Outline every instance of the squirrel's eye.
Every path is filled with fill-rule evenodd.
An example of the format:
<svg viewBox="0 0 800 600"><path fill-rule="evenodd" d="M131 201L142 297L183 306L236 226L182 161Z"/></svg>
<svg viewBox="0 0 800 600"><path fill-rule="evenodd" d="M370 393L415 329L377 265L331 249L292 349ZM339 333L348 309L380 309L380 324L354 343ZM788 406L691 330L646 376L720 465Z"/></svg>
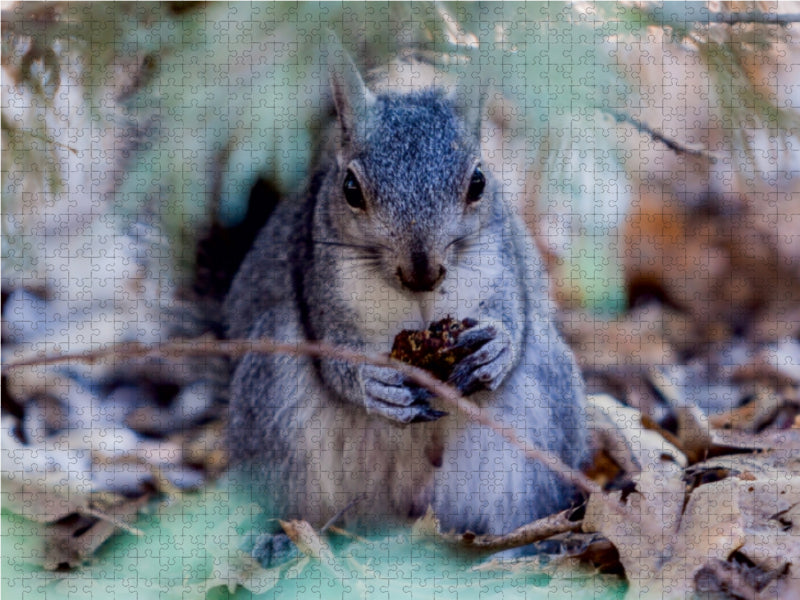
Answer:
<svg viewBox="0 0 800 600"><path fill-rule="evenodd" d="M351 170L348 169L343 184L343 191L347 204L354 209L362 211L366 210L366 203L358 180Z"/></svg>
<svg viewBox="0 0 800 600"><path fill-rule="evenodd" d="M480 167L476 167L472 175L468 189L466 199L468 203L473 203L478 201L482 198L486 182L485 177L481 171Z"/></svg>

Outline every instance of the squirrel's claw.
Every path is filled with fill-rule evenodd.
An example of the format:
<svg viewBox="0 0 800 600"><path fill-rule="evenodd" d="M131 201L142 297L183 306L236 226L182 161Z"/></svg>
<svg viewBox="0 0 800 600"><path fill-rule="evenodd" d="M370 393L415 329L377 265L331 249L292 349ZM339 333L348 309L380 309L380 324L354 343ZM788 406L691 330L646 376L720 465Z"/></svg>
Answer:
<svg viewBox="0 0 800 600"><path fill-rule="evenodd" d="M371 365L364 365L361 372L365 395L394 406L407 407L413 404L430 398L430 394L424 389L409 383L403 374L396 370L389 367L379 367Z"/></svg>
<svg viewBox="0 0 800 600"><path fill-rule="evenodd" d="M468 395L482 389L494 390L498 388L513 365L512 364L511 339L507 332L501 327L491 325L472 332L465 332L459 340L464 337L471 336L465 341L465 345L478 343L478 340L488 340L481 345L471 354L462 360L455 368L448 382L458 388L462 394Z"/></svg>
<svg viewBox="0 0 800 600"><path fill-rule="evenodd" d="M378 414L395 422L406 423L436 420L445 414L432 409L428 403L431 394L423 388L410 384L400 372L390 368L365 365L362 369L362 376L364 383L364 402L368 413Z"/></svg>
<svg viewBox="0 0 800 600"><path fill-rule="evenodd" d="M474 351L497 337L497 328L491 325L484 327L469 329L463 332L459 335L457 343L452 348L473 348Z"/></svg>

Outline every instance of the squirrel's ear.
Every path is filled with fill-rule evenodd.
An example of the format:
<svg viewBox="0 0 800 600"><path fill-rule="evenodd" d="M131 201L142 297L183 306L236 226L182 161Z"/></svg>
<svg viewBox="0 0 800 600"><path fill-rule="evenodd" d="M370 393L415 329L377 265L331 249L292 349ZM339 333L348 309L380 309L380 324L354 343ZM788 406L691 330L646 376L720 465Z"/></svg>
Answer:
<svg viewBox="0 0 800 600"><path fill-rule="evenodd" d="M341 146L348 146L357 141L364 138L367 125L369 107L374 103L375 97L366 87L355 65L346 53L342 52L340 59L332 58L329 64L330 72L330 82L333 99L342 133Z"/></svg>
<svg viewBox="0 0 800 600"><path fill-rule="evenodd" d="M459 86L448 93L448 97L458 115L464 124L465 130L469 136L473 137L476 142L480 145L481 128L483 113L483 103L484 99L480 86L476 86L469 88Z"/></svg>

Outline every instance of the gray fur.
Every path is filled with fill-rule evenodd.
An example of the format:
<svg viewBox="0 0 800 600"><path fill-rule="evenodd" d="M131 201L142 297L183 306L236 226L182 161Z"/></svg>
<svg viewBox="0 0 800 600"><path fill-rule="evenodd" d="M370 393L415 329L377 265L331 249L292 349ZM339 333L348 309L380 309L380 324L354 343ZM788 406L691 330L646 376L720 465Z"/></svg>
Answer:
<svg viewBox="0 0 800 600"><path fill-rule="evenodd" d="M486 189L482 200L467 205L466 190L481 153L474 125L461 118L471 112L445 93L431 89L400 95L367 93L359 76L333 71L332 86L338 113L338 136L331 143L303 199L290 199L280 205L258 237L234 281L224 309L231 337L268 337L284 341L321 340L368 352L389 352L395 335L403 328L422 328L444 316L477 318L479 324L468 335L488 342L461 362L452 381L499 422L514 427L533 444L551 450L576 469L587 454L582 383L572 355L554 328L542 261L524 227L504 201L501 188L485 169ZM417 515L432 505L444 528L499 534L567 506L575 493L555 473L527 459L496 434L454 413L439 419L433 409L447 410L395 371L331 360L250 354L239 362L231 382L230 457L278 517L304 518L319 526L360 494L368 495L347 516L376 525ZM432 291L410 291L399 273L415 273L412 252L424 253L424 266L443 269L443 278ZM341 188L348 168L356 174L367 202L367 211L354 210L346 202Z"/></svg>

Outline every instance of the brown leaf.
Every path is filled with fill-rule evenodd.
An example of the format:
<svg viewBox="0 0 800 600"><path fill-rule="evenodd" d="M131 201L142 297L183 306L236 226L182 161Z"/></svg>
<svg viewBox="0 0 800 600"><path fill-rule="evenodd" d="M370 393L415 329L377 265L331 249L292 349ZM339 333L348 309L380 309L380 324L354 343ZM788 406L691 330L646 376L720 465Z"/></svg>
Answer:
<svg viewBox="0 0 800 600"><path fill-rule="evenodd" d="M4 419L2 430L2 473L3 505L11 511L41 523L54 522L88 505L91 489L89 477L89 453L70 449L67 444L52 444L46 451L44 446L27 446L19 443L11 433L10 423Z"/></svg>
<svg viewBox="0 0 800 600"><path fill-rule="evenodd" d="M272 589L279 581L282 573L288 566L307 561L307 557L289 562L269 569L264 568L251 556L241 551L237 551L230 556L215 560L212 576L204 583L204 591L207 592L219 586L225 586L230 594L234 594L239 585L257 595L265 593Z"/></svg>
<svg viewBox="0 0 800 600"><path fill-rule="evenodd" d="M697 406L683 395L678 387L660 370L655 368L650 371L650 381L658 390L661 396L667 401L677 420L678 426L676 434L678 447L684 452L690 464L706 458L713 444L708 418Z"/></svg>
<svg viewBox="0 0 800 600"><path fill-rule="evenodd" d="M722 428L734 428L755 433L774 422L777 416L789 403L785 397L777 392L772 386L757 385L755 397L743 406L722 414L715 416L712 422L715 427Z"/></svg>
<svg viewBox="0 0 800 600"><path fill-rule="evenodd" d="M411 534L412 539L420 539L424 540L433 539L438 539L440 535L440 525L438 519L436 518L432 507L428 506L426 513L415 522L412 527Z"/></svg>
<svg viewBox="0 0 800 600"><path fill-rule="evenodd" d="M677 557L690 569L699 567L712 559L725 559L736 549L740 548L745 543L745 521L743 517L735 477L726 479L701 486L692 492L681 521L681 542L676 551Z"/></svg>
<svg viewBox="0 0 800 600"><path fill-rule="evenodd" d="M774 453L767 455L744 455L723 457L693 466L690 471L714 471L728 475L724 479L700 485L693 490L686 505L672 548L663 556L667 559L654 571L649 561L642 570L621 550L620 555L632 587L630 593L633 597L640 589L655 590L652 597L681 598L696 590L694 585L705 585L742 586L747 579L741 567L731 564L732 556L742 556L745 563L754 565L753 573L772 573L765 581L764 586L775 578L774 589L794 585L787 577L791 557L800 556L800 544L791 511L800 504L800 459L789 453ZM639 546L640 555L659 552L661 545L649 551L647 546ZM752 589L764 591L768 588L758 585Z"/></svg>
<svg viewBox="0 0 800 600"><path fill-rule="evenodd" d="M133 500L108 494L88 508L71 515L48 527L45 542L45 554L44 567L51 570L66 566L70 568L82 565L118 529L136 532L128 525L136 519L139 512L149 500L151 494L145 494Z"/></svg>
<svg viewBox="0 0 800 600"><path fill-rule="evenodd" d="M301 571L308 559L318 560L320 565L328 571L336 578L342 580L351 580L362 596L366 597L367 593L362 581L365 576L363 567L353 560L347 562L352 569L347 570L336 558L330 546L314 529L307 521L296 520L286 521L278 520L281 526L288 537L307 557L291 568L295 571Z"/></svg>
<svg viewBox="0 0 800 600"><path fill-rule="evenodd" d="M216 420L200 428L196 429L187 435L181 436L176 440L183 449L183 462L200 465L212 476L221 474L227 466L228 458L225 446L225 439L227 424L224 420Z"/></svg>
<svg viewBox="0 0 800 600"><path fill-rule="evenodd" d="M734 562L712 559L705 564L694 576L694 581L697 592L704 595L723 594L727 597L761 599L765 600L775 598L793 598L782 594L778 593L779 577L783 576L783 571L765 571L756 566L740 562Z"/></svg>
<svg viewBox="0 0 800 600"><path fill-rule="evenodd" d="M759 450L776 449L783 451L800 452L800 429L786 429L784 430L766 430L757 434L734 430L714 430L714 436L715 444L732 448Z"/></svg>
<svg viewBox="0 0 800 600"><path fill-rule="evenodd" d="M602 434L597 436L593 446L596 450L593 455L590 465L583 468L584 473L591 479L605 488L611 483L619 479L624 475L624 471L618 463L617 463L606 449L609 443Z"/></svg>
<svg viewBox="0 0 800 600"><path fill-rule="evenodd" d="M682 469L671 460L658 458L642 465L642 471L633 477L637 490L627 495L625 501L630 510L624 515L610 507L607 499L593 495L589 498L583 524L584 531L601 533L615 545L632 589L639 592L647 588L647 583L661 577L662 566L671 556L677 540L676 535L685 497L685 485L682 479ZM653 524L661 524L660 534L653 535ZM610 496L622 500L622 491Z"/></svg>
<svg viewBox="0 0 800 600"><path fill-rule="evenodd" d="M601 394L588 395L586 410L591 429L596 432L603 447L615 462L631 475L641 472L646 465L657 465L663 457L668 457L681 466L686 466L686 457L680 450L657 433L648 429L642 422L642 415L638 410L624 405L609 395Z"/></svg>
<svg viewBox="0 0 800 600"><path fill-rule="evenodd" d="M307 521L295 520L286 521L278 520L281 526L288 537L305 555L318 560L335 562L332 552L328 543L320 537L316 531Z"/></svg>

